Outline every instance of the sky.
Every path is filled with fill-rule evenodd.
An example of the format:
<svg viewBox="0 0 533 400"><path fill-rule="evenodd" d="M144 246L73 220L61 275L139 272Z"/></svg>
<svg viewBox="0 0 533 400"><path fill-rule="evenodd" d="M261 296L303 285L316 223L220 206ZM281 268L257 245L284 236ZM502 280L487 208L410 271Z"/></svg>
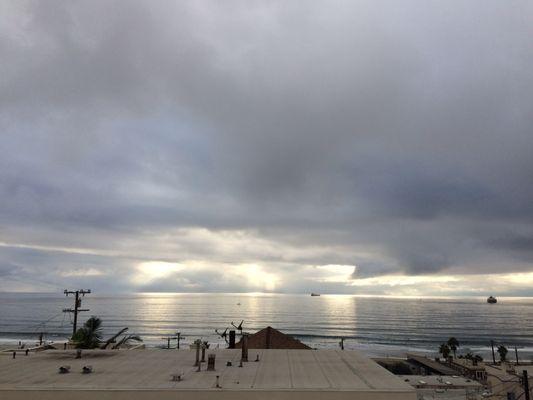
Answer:
<svg viewBox="0 0 533 400"><path fill-rule="evenodd" d="M513 0L224 1L0 1L0 291L56 291L89 287L95 292L233 292L332 293L374 295L533 295L533 2Z"/></svg>

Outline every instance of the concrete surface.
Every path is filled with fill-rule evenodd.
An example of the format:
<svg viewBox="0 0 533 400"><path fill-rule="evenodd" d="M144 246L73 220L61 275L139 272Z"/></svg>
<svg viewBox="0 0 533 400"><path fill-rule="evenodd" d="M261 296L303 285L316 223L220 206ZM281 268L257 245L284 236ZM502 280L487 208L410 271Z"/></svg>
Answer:
<svg viewBox="0 0 533 400"><path fill-rule="evenodd" d="M82 359L74 359L75 351L46 351L25 356L22 352L14 360L9 353L0 353L0 396L3 400L18 399L59 399L93 397L101 399L159 399L176 398L176 392L184 399L275 399L329 399L334 400L355 399L387 399L412 400L416 398L414 389L377 364L356 351L316 350L250 350L248 363L238 368L241 350L217 350L207 351L216 355L216 371L205 371L206 363L202 363L202 372L196 372L194 365L195 351L187 350L83 351ZM70 364L71 372L67 374L58 374L58 367ZM86 375L81 373L83 365L92 365L94 372ZM179 382L171 381L171 374L181 374L184 379ZM220 388L215 386L218 375ZM227 361L231 361L233 366L226 366ZM254 362L258 353L260 361Z"/></svg>
<svg viewBox="0 0 533 400"><path fill-rule="evenodd" d="M459 388L463 389L482 390L484 386L479 383L480 382L456 375L452 376L428 375L398 375L397 377L407 383L414 387L421 388L438 388L455 389Z"/></svg>

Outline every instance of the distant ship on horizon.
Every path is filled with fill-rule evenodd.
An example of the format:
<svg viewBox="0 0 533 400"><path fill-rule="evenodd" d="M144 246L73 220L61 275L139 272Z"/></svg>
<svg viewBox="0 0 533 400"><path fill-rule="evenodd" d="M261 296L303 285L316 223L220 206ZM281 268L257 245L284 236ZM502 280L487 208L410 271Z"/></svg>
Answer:
<svg viewBox="0 0 533 400"><path fill-rule="evenodd" d="M493 296L489 296L487 299L487 303L492 304L493 304L497 303L497 299L494 297Z"/></svg>
<svg viewBox="0 0 533 400"><path fill-rule="evenodd" d="M318 293L311 293L311 296L320 296L320 294Z"/></svg>

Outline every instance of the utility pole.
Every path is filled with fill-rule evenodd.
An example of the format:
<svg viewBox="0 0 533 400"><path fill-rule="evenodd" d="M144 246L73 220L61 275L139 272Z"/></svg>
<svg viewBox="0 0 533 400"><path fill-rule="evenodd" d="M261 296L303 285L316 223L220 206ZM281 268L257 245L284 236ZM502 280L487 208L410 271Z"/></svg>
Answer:
<svg viewBox="0 0 533 400"><path fill-rule="evenodd" d="M494 366L496 364L495 357L494 346L494 342L492 339L491 342L492 354L493 362Z"/></svg>
<svg viewBox="0 0 533 400"><path fill-rule="evenodd" d="M85 294L90 294L91 290L89 289L85 290L82 289L74 291L64 290L64 294L68 297L71 294L75 295L74 309L63 309L63 313L74 313L73 330L73 337L76 332L77 328L77 321L78 313L84 311L89 311L89 309L81 309L81 304L80 293L83 298Z"/></svg>
<svg viewBox="0 0 533 400"><path fill-rule="evenodd" d="M516 361L516 365L519 365L519 360L517 347L515 344L515 353Z"/></svg>
<svg viewBox="0 0 533 400"><path fill-rule="evenodd" d="M166 340L167 340L167 349L170 349L170 341L174 339L176 339L176 337L170 336L166 337L164 337L161 339Z"/></svg>
<svg viewBox="0 0 533 400"><path fill-rule="evenodd" d="M528 374L527 370L523 370L523 384L525 396L525 400L530 400L530 391L529 387Z"/></svg>
<svg viewBox="0 0 533 400"><path fill-rule="evenodd" d="M181 332L177 332L176 334L177 338L177 348L179 351L180 347L180 341L184 339L184 338L185 337L181 336Z"/></svg>

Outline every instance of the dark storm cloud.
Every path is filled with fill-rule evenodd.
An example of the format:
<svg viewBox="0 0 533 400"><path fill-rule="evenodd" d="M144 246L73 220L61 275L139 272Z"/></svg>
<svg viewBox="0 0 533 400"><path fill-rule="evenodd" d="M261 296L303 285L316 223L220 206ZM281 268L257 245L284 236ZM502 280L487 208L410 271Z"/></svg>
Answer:
<svg viewBox="0 0 533 400"><path fill-rule="evenodd" d="M452 270L458 273L528 271L532 223L533 78L532 11L529 2L407 2L377 1L321 3L277 2L149 2L138 1L48 2L4 2L0 9L0 158L1 242L95 249L94 255L63 256L41 249L32 261L25 255L26 271L46 269L56 274L85 263L105 275L90 277L103 286L104 276L122 273L141 260L264 263L272 272L304 274L303 265L354 264L359 268L353 278L395 273L424 274ZM263 241L232 252L217 242L175 233L176 229L200 229L216 232L246 232ZM182 276L178 285L217 290L217 279ZM246 281L221 283L220 289L246 288ZM117 253L102 261L90 258L113 250ZM12 263L16 257L4 246L0 250ZM308 290L302 287L290 283L291 290ZM146 288L157 290L157 281Z"/></svg>

